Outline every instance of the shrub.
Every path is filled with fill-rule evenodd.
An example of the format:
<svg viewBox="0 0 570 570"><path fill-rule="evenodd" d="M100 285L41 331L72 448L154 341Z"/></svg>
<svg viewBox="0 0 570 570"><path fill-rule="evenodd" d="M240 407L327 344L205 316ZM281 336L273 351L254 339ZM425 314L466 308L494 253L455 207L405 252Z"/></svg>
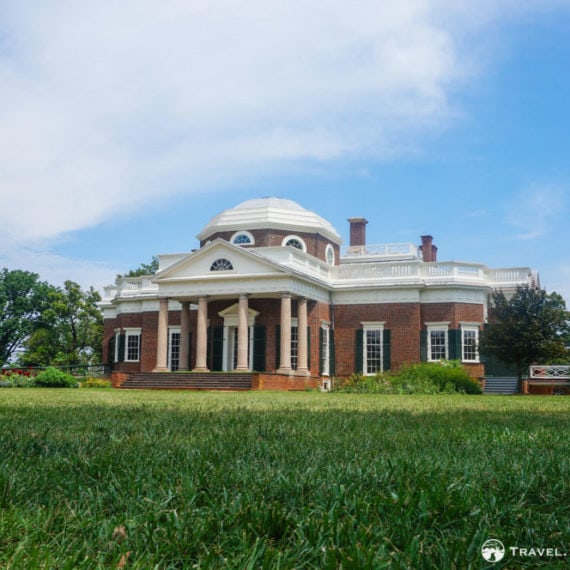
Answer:
<svg viewBox="0 0 570 570"><path fill-rule="evenodd" d="M110 381L98 378L93 378L91 377L81 382L81 388L108 388L112 386Z"/></svg>
<svg viewBox="0 0 570 570"><path fill-rule="evenodd" d="M79 386L78 382L73 376L55 368L50 367L37 375L32 381L32 385L38 387L51 387L74 388Z"/></svg>
<svg viewBox="0 0 570 570"><path fill-rule="evenodd" d="M458 361L441 361L441 362L413 364L404 367L395 374L392 381L403 393L454 393L481 394L482 390L477 381L473 379Z"/></svg>
<svg viewBox="0 0 570 570"><path fill-rule="evenodd" d="M334 390L338 392L353 393L377 393L388 394L392 393L409 394L447 394L454 393L481 394L482 390L477 381L472 378L459 361L442 361L433 363L410 364L393 373L380 373L373 376L365 376L360 373L356 373L347 378L337 379L335 383Z"/></svg>

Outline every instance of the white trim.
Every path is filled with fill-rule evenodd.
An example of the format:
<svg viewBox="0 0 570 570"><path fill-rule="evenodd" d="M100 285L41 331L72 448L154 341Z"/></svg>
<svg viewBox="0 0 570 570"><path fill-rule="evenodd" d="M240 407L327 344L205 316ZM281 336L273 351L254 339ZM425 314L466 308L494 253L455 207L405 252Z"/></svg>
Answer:
<svg viewBox="0 0 570 570"><path fill-rule="evenodd" d="M479 351L478 349L479 345L480 323L460 323L461 325L460 329L461 333L461 361L468 363L479 363L480 361ZM465 337L464 333L468 331L475 332L475 345L476 355L475 359L468 359L464 358L465 354Z"/></svg>
<svg viewBox="0 0 570 570"><path fill-rule="evenodd" d="M180 334L181 330L179 326L168 326L168 346L167 365L169 370L172 371L172 335L177 333ZM180 338L180 343L182 342L182 338Z"/></svg>
<svg viewBox="0 0 570 570"><path fill-rule="evenodd" d="M444 332L444 347L445 351L443 359L447 360L449 357L449 326L450 322L449 321L445 322L426 322L427 330L427 362L439 362L442 358L432 358L432 339L431 332Z"/></svg>
<svg viewBox="0 0 570 570"><path fill-rule="evenodd" d="M123 329L125 335L124 358L124 362L140 362L141 352L141 337L142 329L139 327L127 327ZM133 359L128 359L129 345L129 337L137 337L138 339L137 358Z"/></svg>
<svg viewBox="0 0 570 570"><path fill-rule="evenodd" d="M323 351L320 356L323 358L322 367L322 376L330 376L330 345L331 347L330 339L331 323L328 321L321 321L321 325L320 329L323 331L322 336L323 341L323 345L320 347Z"/></svg>
<svg viewBox="0 0 570 570"><path fill-rule="evenodd" d="M325 260L327 264L331 266L331 267L335 265L336 261L336 257L334 249L332 245L328 243L325 249ZM329 260L329 259L329 255L331 255L333 259Z"/></svg>
<svg viewBox="0 0 570 570"><path fill-rule="evenodd" d="M362 346L363 350L362 358L363 370L363 375L373 375L383 371L384 365L384 333L385 321L369 321L367 322L362 322L363 338ZM379 370L368 371L368 361L367 357L368 349L368 334L366 334L371 331L379 331L380 333L379 345L380 351L380 365Z"/></svg>
<svg viewBox="0 0 570 570"><path fill-rule="evenodd" d="M255 239L253 235L248 231L244 230L239 230L234 233L230 239L230 243L240 246L250 246L255 245ZM242 235L243 235L249 238L250 242L248 243L235 243L235 240Z"/></svg>
<svg viewBox="0 0 570 570"><path fill-rule="evenodd" d="M306 253L307 249L305 241L299 236L294 234L293 234L286 236L282 241L282 247L286 247L288 242L291 240L295 240L299 242L301 244L302 248L301 250ZM289 246L292 247L294 246Z"/></svg>

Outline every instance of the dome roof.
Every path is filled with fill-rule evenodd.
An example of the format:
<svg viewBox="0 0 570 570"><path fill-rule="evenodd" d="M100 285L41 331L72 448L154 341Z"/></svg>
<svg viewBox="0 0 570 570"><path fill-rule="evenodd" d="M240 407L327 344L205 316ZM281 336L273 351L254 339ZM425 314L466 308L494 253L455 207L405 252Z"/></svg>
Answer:
<svg viewBox="0 0 570 570"><path fill-rule="evenodd" d="M319 233L334 242L340 244L341 240L340 236L330 223L312 211L308 210L291 200L274 197L265 197L245 201L234 207L223 211L214 217L210 221L198 235L198 239L203 240L217 232L262 229L283 229L293 232Z"/></svg>

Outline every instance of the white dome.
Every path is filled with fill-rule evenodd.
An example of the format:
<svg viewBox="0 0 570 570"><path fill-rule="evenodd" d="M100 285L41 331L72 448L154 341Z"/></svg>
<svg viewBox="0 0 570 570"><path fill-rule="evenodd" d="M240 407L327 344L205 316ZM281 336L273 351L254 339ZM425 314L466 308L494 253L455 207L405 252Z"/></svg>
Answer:
<svg viewBox="0 0 570 570"><path fill-rule="evenodd" d="M308 210L291 200L272 197L265 197L245 201L234 207L223 211L212 219L197 236L199 240L203 240L217 232L264 229L282 229L295 232L319 233L334 242L340 244L341 240L340 236L329 222L313 212Z"/></svg>

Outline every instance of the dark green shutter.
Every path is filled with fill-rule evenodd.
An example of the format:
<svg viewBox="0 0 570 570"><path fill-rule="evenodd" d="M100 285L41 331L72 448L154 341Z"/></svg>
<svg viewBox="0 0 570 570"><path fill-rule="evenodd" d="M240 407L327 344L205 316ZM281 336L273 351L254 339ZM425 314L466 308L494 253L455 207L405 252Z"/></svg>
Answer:
<svg viewBox="0 0 570 570"><path fill-rule="evenodd" d="M330 376L333 376L335 373L335 353L334 334L334 330L330 328L329 335L329 368Z"/></svg>
<svg viewBox="0 0 570 570"><path fill-rule="evenodd" d="M108 344L107 363L112 366L114 362L115 356L115 350L116 336L114 335L110 337Z"/></svg>
<svg viewBox="0 0 570 570"><path fill-rule="evenodd" d="M425 329L420 331L420 360L425 363L428 359L428 340L427 336L429 332Z"/></svg>
<svg viewBox="0 0 570 570"><path fill-rule="evenodd" d="M362 329L358 329L354 332L356 333L355 346L355 373L363 373L363 335L364 331Z"/></svg>
<svg viewBox="0 0 570 570"><path fill-rule="evenodd" d="M118 361L119 362L124 362L125 358L125 343L126 341L125 334L120 334L119 337Z"/></svg>
<svg viewBox="0 0 570 570"><path fill-rule="evenodd" d="M253 337L253 370L260 372L266 372L266 330L265 326L254 326Z"/></svg>
<svg viewBox="0 0 570 570"><path fill-rule="evenodd" d="M383 371L388 371L391 367L391 331L385 329L383 332Z"/></svg>
<svg viewBox="0 0 570 570"><path fill-rule="evenodd" d="M450 329L448 332L448 340L449 346L448 355L450 360L462 359L462 350L461 333L461 329Z"/></svg>
<svg viewBox="0 0 570 570"><path fill-rule="evenodd" d="M281 336L281 328L280 324L277 324L275 328L275 343L276 347L275 356L275 368L277 371L280 367L280 358Z"/></svg>
<svg viewBox="0 0 570 570"><path fill-rule="evenodd" d="M307 366L310 371L311 368L311 330L309 326L307 328Z"/></svg>
<svg viewBox="0 0 570 570"><path fill-rule="evenodd" d="M187 340L188 344L188 369L191 370L192 368L192 332L189 332ZM181 339L181 342L183 342L183 339Z"/></svg>
<svg viewBox="0 0 570 570"><path fill-rule="evenodd" d="M219 371L223 369L223 326L213 326L208 328L208 361L209 369L213 371Z"/></svg>

